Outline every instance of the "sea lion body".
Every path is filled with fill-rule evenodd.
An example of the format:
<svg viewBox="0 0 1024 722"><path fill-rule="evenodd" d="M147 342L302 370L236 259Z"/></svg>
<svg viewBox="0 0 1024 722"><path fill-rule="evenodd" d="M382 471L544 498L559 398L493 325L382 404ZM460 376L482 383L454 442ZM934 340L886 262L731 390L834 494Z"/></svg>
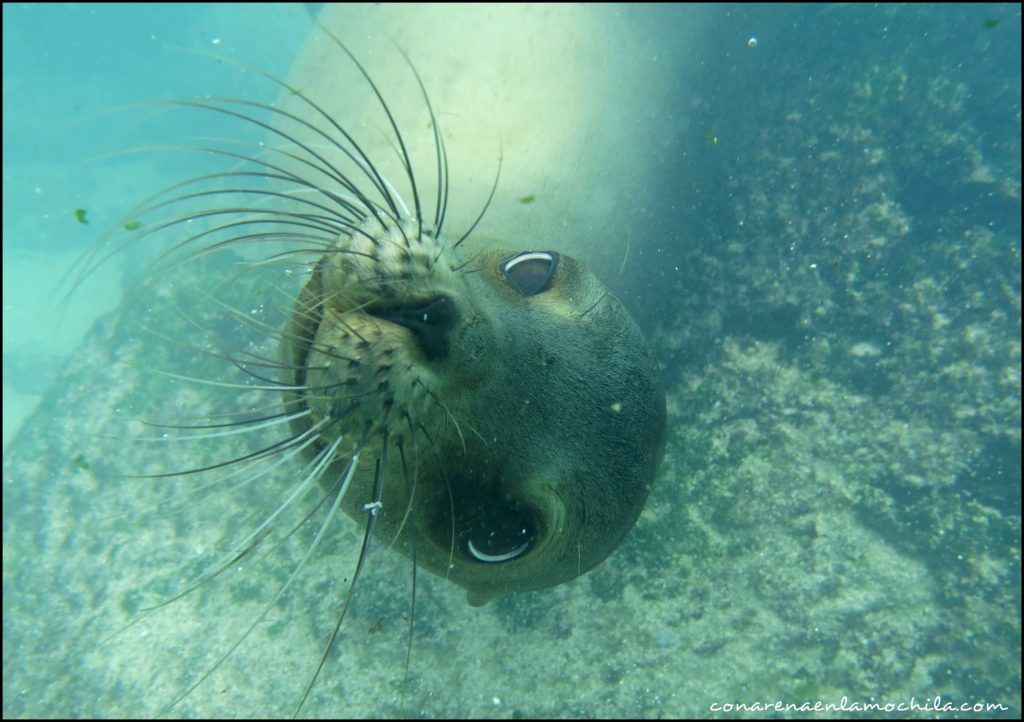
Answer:
<svg viewBox="0 0 1024 722"><path fill-rule="evenodd" d="M405 130L427 129L431 122L414 80L395 49L400 47L415 64L429 91L448 150L451 186L458 200L449 207L452 228L467 228L488 198L498 155L502 157L501 182L477 235L466 240L467 256L487 237L514 247L554 248L583 260L600 278L610 281L619 273L627 244L631 246L629 269L652 270L647 256L664 239L680 232L671 207L684 202L679 176L667 176L666 167L676 167L680 129L702 112L690 86L690 71L721 51L712 44L714 11L710 6L669 4L387 4L325 5L317 20L341 39L371 72ZM298 54L287 79L292 86L317 99L331 116L344 120L346 127L367 129L359 139L387 177L401 176L401 167L388 136L386 122L375 103L366 101L366 83L357 69L343 59L326 33L314 31ZM433 162L432 144L412 141L408 149L415 168L429 168ZM280 106L307 112L291 92L280 97ZM631 289L619 279L616 290L629 307ZM431 177L423 177L426 198L432 196Z"/></svg>

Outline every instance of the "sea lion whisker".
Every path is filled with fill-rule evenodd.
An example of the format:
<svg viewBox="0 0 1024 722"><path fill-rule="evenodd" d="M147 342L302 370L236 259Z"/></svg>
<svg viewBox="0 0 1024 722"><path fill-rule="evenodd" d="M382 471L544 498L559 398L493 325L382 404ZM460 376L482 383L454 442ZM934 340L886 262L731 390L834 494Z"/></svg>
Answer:
<svg viewBox="0 0 1024 722"><path fill-rule="evenodd" d="M441 211L440 216L435 226L436 233L439 238L442 235L444 223L447 217L447 211L449 199L449 191L450 185L448 160L446 148L443 137L438 131L438 140L440 144L443 166L443 174L444 192L441 204Z"/></svg>
<svg viewBox="0 0 1024 722"><path fill-rule="evenodd" d="M387 214L395 224L396 229L404 220L415 224L416 220L412 213L410 213L406 203L394 184L384 175L375 169L374 170L381 182L386 188L389 194L393 195L395 212L394 216ZM382 133L386 142L393 148L401 163L401 154L400 150L387 135ZM387 212L384 207L371 200L381 212ZM392 227L382 223L381 227L386 230ZM399 228L400 233L404 236L406 241L408 241L406 234ZM319 145L309 144L313 147L320 147ZM374 238L372 242L376 243L378 239ZM356 159L358 165L361 162ZM401 209L397 208L401 205Z"/></svg>
<svg viewBox="0 0 1024 722"><path fill-rule="evenodd" d="M262 213L296 218L310 222L310 226L330 233L334 236L350 236L354 234L367 235L360 225L367 221L346 215L331 207L303 197L304 193L280 191L271 191L261 188L228 187L208 190L178 196L161 204L161 206L187 201L206 196L224 195L255 196L263 196L255 200L254 205L248 208L240 208L235 212ZM300 204L314 207L325 212L327 216L309 212L288 211L259 204L274 198L284 198L294 204Z"/></svg>
<svg viewBox="0 0 1024 722"><path fill-rule="evenodd" d="M306 277L312 273L316 262L301 259L301 256L312 255L316 253L316 248L299 248L288 251L283 251L263 259L240 260L237 262L249 268L274 268L281 269L286 276ZM327 239L310 234L308 239L316 241L321 245L325 243ZM298 296L293 292L289 292L292 304L298 301ZM290 259L291 255L300 256L300 259ZM297 238L303 234L296 234Z"/></svg>
<svg viewBox="0 0 1024 722"><path fill-rule="evenodd" d="M181 477L200 474L213 470L226 468L233 465L239 465L258 460L281 453L283 449L287 449L301 441L308 434L309 428L293 435L277 441L265 447L231 459L201 467L153 474L120 474L115 476L119 478L154 479Z"/></svg>
<svg viewBox="0 0 1024 722"><path fill-rule="evenodd" d="M273 224L277 226L295 226L325 231L323 227L290 219L300 214L289 214L279 211L274 212L263 209L241 208L223 208L187 214L161 224L146 231L147 236L175 225L217 215L236 213L257 213L274 216L286 216L286 218L248 218L231 222L193 234L161 254L156 260L149 264L146 270L147 280L142 286L139 293L153 286L169 271L180 264L193 261L199 258L238 244L238 236L205 246L174 262L170 260L176 253L206 236L240 226L263 224ZM261 242L275 242L279 240L272 235Z"/></svg>
<svg viewBox="0 0 1024 722"><path fill-rule="evenodd" d="M213 565L205 572L183 586L178 592L148 607L141 608L134 618L98 642L96 646L102 646L108 643L155 612L182 598L220 574L248 553L248 549L213 571ZM233 491L269 473L271 469L289 460L316 439L316 434L311 430L307 441L271 465L262 467L260 471L225 491ZM177 499L172 506L183 506L193 502L198 492L222 483L226 479L236 474L239 470L235 470L189 492L185 499ZM137 515L139 511L131 511L105 518L100 521L107 521L133 515ZM155 504L153 508L165 512L167 508L168 499ZM328 497L324 496L315 506L312 513L318 509ZM324 422L318 422L313 428L321 426ZM313 465L311 461L306 467Z"/></svg>
<svg viewBox="0 0 1024 722"><path fill-rule="evenodd" d="M152 194L137 204L114 224L110 225L90 247L84 251L67 272L61 282L63 286L74 274L74 279L63 299L65 303L86 278L111 258L154 232L152 228L144 226L141 231L122 241L106 253L100 256L101 249L107 245L115 232L120 231L124 225L137 219L152 202L171 191L189 184L195 179L180 182L164 188Z"/></svg>
<svg viewBox="0 0 1024 722"><path fill-rule="evenodd" d="M152 335L180 348L233 363L243 363L257 367L274 368L281 370L291 370L292 366L263 357L253 352L230 343L215 333L195 324L208 340L213 340L225 348L233 347L237 352L253 360L241 360L236 357L214 351L194 343L179 340L158 331L144 324L138 324L139 328ZM182 309L177 309L188 322L196 323ZM171 299L170 304L177 306Z"/></svg>
<svg viewBox="0 0 1024 722"><path fill-rule="evenodd" d="M457 420L445 404L443 404L440 400L422 381L418 376L413 385L418 384L427 394L445 413L445 419L450 418L457 431L462 447L464 455L467 451L464 437L459 424Z"/></svg>
<svg viewBox="0 0 1024 722"><path fill-rule="evenodd" d="M447 203L448 188L447 183L447 160L441 135L429 95L419 73L406 52L391 38L392 42L398 50L415 77L428 110L434 137L435 153L437 168L437 190L433 228L436 235L440 235Z"/></svg>
<svg viewBox="0 0 1024 722"><path fill-rule="evenodd" d="M404 703L410 667L414 632L414 625L417 589L417 579L416 526L415 522L409 527L409 548L412 570L410 606L406 656L404 668L400 701L400 707L404 710ZM391 545L398 539L411 512L415 495L418 466L418 446L415 435L415 428L407 411L404 415L407 421L413 445L413 475L410 483L406 465L403 446L400 438L398 445L406 487L406 491L409 502L399 529Z"/></svg>
<svg viewBox="0 0 1024 722"><path fill-rule="evenodd" d="M209 496L216 496L232 493L270 474L272 470L288 462L312 444L317 441L319 429L326 424L326 420L317 424L307 431L305 440L282 452L280 458L268 464L262 463L262 458L238 464L237 468L231 469L200 485L190 489L184 494L176 492L173 497L168 497L153 504L149 510L133 510L102 518L101 523L132 516L138 516L157 511L162 517L188 508L194 504L197 499L207 499L201 493L217 487L217 491ZM260 462L256 472L230 485L225 486L225 482L246 471L251 463L254 464Z"/></svg>
<svg viewBox="0 0 1024 722"><path fill-rule="evenodd" d="M262 322L252 316L252 315L225 302L221 299L209 293L204 291L204 294L210 302L220 306L233 316L239 320L242 324L270 337L285 340L291 338L286 332L276 327ZM295 368L294 365L283 364L279 368ZM345 357L335 356L337 358L344 360L352 360ZM280 383L275 380L274 383Z"/></svg>
<svg viewBox="0 0 1024 722"><path fill-rule="evenodd" d="M600 304L601 300L602 302L608 294L605 290L595 302L582 313L579 316L579 318L583 318L591 311Z"/></svg>
<svg viewBox="0 0 1024 722"><path fill-rule="evenodd" d="M401 206L401 211L398 218L400 224L402 219L410 216L408 207L401 195L394 186L387 178L388 177L382 175L381 178L395 198L397 204Z"/></svg>
<svg viewBox="0 0 1024 722"><path fill-rule="evenodd" d="M278 252L259 260L246 261L247 268L264 267L278 265L288 268L300 267L304 270L311 266L311 261L303 261L284 263L284 260L291 256L312 256L318 259L329 253L335 253L351 255L366 255L350 249L340 249L336 247L336 238L331 238L309 234L283 234L276 232L274 233L260 234L278 240L285 238L294 238L298 240L311 241L316 242L315 246L293 248Z"/></svg>
<svg viewBox="0 0 1024 722"><path fill-rule="evenodd" d="M220 299L207 292L203 291L210 301L223 307L245 324L272 338L277 338L281 340L301 340L288 335L284 330L263 323L253 318L251 314L227 304ZM345 296L335 295L316 297L303 301L295 299L289 295L289 302L294 303L293 312L313 322L318 322L322 315L320 309L329 301L335 298L346 298ZM357 359L336 355L330 349L316 349L337 359L358 362ZM351 311L359 311L373 301L367 301L346 310ZM354 329L348 329L362 340L366 341ZM293 366L281 366L281 368L296 368ZM276 285L275 290L284 293ZM340 318L338 323L345 323Z"/></svg>
<svg viewBox="0 0 1024 722"><path fill-rule="evenodd" d="M303 101L325 120L351 145L360 158L355 158L340 142L321 129L275 107L257 103L253 104L282 114L308 127L329 142L332 148L340 150L356 164L364 172L397 217L397 210L388 195L383 183L382 177L361 147L336 119L302 91L285 81L257 67L251 66L236 59L224 57L219 59L238 65L267 79ZM200 50L196 52L218 56ZM306 150L310 151L302 144L297 144Z"/></svg>
<svg viewBox="0 0 1024 722"><path fill-rule="evenodd" d="M427 439L431 446L434 447L435 451L440 451L437 446L434 439L430 435L427 429L421 422L417 422L416 425Z"/></svg>
<svg viewBox="0 0 1024 722"><path fill-rule="evenodd" d="M235 193L240 194L259 194L269 197L277 197L318 208L332 217L352 225L365 222L367 216L356 206L343 202L343 199L321 187L296 175L283 170L279 174L258 170L233 170L201 175L178 184L176 188L230 178L260 178L273 181L281 181L299 186L295 191L303 190L303 193L271 190L256 188L210 188L206 190L183 194L154 203L139 210L142 215L178 202L208 195ZM330 206L301 197L305 192L316 191L332 200L336 206ZM257 163L276 169L277 167L251 158L252 163ZM215 149L194 148L198 151L214 152ZM229 154L236 157L240 154Z"/></svg>
<svg viewBox="0 0 1024 722"><path fill-rule="evenodd" d="M415 483L415 467L411 485L410 483L403 446L400 439L397 439L396 444L399 451L402 469L403 477L406 483L408 500L404 514L392 539L388 546L393 547L402 533L409 518L414 505ZM414 430L410 419L410 432L414 437Z"/></svg>
<svg viewBox="0 0 1024 722"><path fill-rule="evenodd" d="M146 230L147 236L181 224L221 215L242 214L249 214L253 217L235 221L200 232L178 243L166 252L163 256L169 256L199 239L212 233L239 225L272 222L323 231L336 235L347 234L348 229L335 219L310 213L306 213L256 206L224 206L226 207L208 208L180 214ZM237 194L247 193L265 195L270 193L257 189L245 189L231 188L182 195L164 202L161 206L210 195Z"/></svg>
<svg viewBox="0 0 1024 722"><path fill-rule="evenodd" d="M357 451L350 459L343 480L325 519L309 547L287 579L279 588L270 601L265 605L260 613L244 632L215 663L181 694L159 712L159 716L165 715L190 694L216 671L254 631L293 583L319 545L334 518L358 464L359 452ZM330 460L332 454L324 454L324 461ZM331 447L331 452L336 449L336 445ZM341 436L335 442L340 444Z"/></svg>
<svg viewBox="0 0 1024 722"><path fill-rule="evenodd" d="M149 607L141 608L134 618L97 643L97 647L105 645L152 614L183 598L192 592L207 584L246 556L261 543L263 539L270 531L269 527L262 535L228 562L217 569L208 570L172 596L156 603ZM273 545L264 556L255 561L253 565L257 565L264 559L271 554L315 514L330 497L324 495L296 526ZM190 493L188 501L194 500L194 493ZM243 484L238 484L230 490L240 488ZM285 459L276 463L284 463Z"/></svg>
<svg viewBox="0 0 1024 722"><path fill-rule="evenodd" d="M288 407L302 402L294 399L281 401L269 405L247 409L241 409L212 413L190 414L162 414L160 418L176 420L194 420L211 419L251 415ZM150 425L160 425L151 421L153 417L143 416L120 416L121 419L138 421Z"/></svg>
<svg viewBox="0 0 1024 722"><path fill-rule="evenodd" d="M283 313L295 313L301 304L303 309L301 313L306 314L306 304L301 302L296 294L275 284L269 287L274 296L271 300L274 309L281 311ZM284 268L288 269L289 273L294 272L294 265L287 263L280 263ZM285 332L283 329L279 329L278 338L284 338ZM288 306L281 306L282 299L286 302ZM294 369L295 365L288 365L288 368Z"/></svg>
<svg viewBox="0 0 1024 722"><path fill-rule="evenodd" d="M454 567L454 559L456 543L455 506L454 497L451 487L451 482L449 476L445 474L445 484L449 505L450 527L451 532L450 537L449 554L445 574L445 579L449 579L451 571Z"/></svg>
<svg viewBox="0 0 1024 722"><path fill-rule="evenodd" d="M316 23L352 61L372 90L390 123L396 139L399 144L406 172L413 196L415 211L415 218L420 228L422 228L423 220L420 201L415 176L403 137L395 120L390 108L372 78L355 56L327 27L318 22ZM399 222L398 227L400 233L405 234Z"/></svg>
<svg viewBox="0 0 1024 722"><path fill-rule="evenodd" d="M322 448L313 459L305 465L306 472L300 483L294 486L290 493L271 514L265 517L262 522L243 539L222 556L221 560L212 564L210 568L220 570L233 564L246 554L262 539L272 526L274 521L318 482L323 471L333 459L333 455L343 438L339 436L331 446ZM311 437L301 448L314 441L316 437ZM200 577L209 576L205 571Z"/></svg>
<svg viewBox="0 0 1024 722"><path fill-rule="evenodd" d="M293 255L308 255L319 258L336 243L336 237L319 235L311 233L287 232L276 230L271 232L241 234L205 247L202 251L178 260L171 266L192 261L204 255L215 252L234 245L247 244L291 242L297 243L316 242L316 247L299 247L280 252L262 259L245 261L244 265L245 269L273 265L278 259ZM241 221L233 221L209 230L213 232L223 231L237 226L270 223L277 225L301 225L278 220L256 219L248 219ZM308 266L311 261L303 261L299 265ZM241 273L228 280L235 280L242 275ZM220 285L226 285L226 281Z"/></svg>
<svg viewBox="0 0 1024 722"><path fill-rule="evenodd" d="M403 279L393 279L389 280L378 277L371 277L359 282L353 283L350 287L336 290L326 294L322 294L315 299L314 308L334 303L340 301L340 306L344 308L344 313L366 313L372 316L372 309L376 308L380 302L380 298L370 298L363 300L357 300L358 296L352 297L353 290L372 285L373 290L386 288L391 285L401 285ZM419 303L423 299L409 301L413 304Z"/></svg>
<svg viewBox="0 0 1024 722"><path fill-rule="evenodd" d="M351 365L360 366L364 365L364 362L356 358L344 356L338 353L333 349L314 342L309 342L308 349L336 360L343 361ZM297 342L307 341L293 333L286 331L280 331L277 335L282 341ZM324 366L315 366L307 364L300 364L292 367L297 369L316 370L325 370Z"/></svg>
<svg viewBox="0 0 1024 722"><path fill-rule="evenodd" d="M631 245L631 235L628 223L624 228L624 234L626 242L624 252L623 259L616 275L616 279L622 274L627 262Z"/></svg>
<svg viewBox="0 0 1024 722"><path fill-rule="evenodd" d="M188 185L231 176L254 176L293 182L300 187L271 192L265 189L220 188L189 194L184 194L159 202L139 207L136 215L144 215L164 207L205 195L224 194L237 194L262 195L268 197L281 197L291 201L313 206L326 212L328 217L307 213L291 213L287 214L313 221L322 221L325 229L336 235L361 235L376 246L378 240L362 228L369 218L359 207L349 202L346 197L293 174L282 176L252 171L234 171L199 176L167 188L163 193ZM353 215L348 215L335 208L302 197L314 194L323 195ZM285 211L257 206L250 209L238 209L238 212L262 212L285 215ZM145 234L164 229L166 225L158 228L146 229ZM136 242L137 238L127 242ZM337 240L331 236L330 241Z"/></svg>
<svg viewBox="0 0 1024 722"><path fill-rule="evenodd" d="M235 158L244 162L266 167L282 175L268 174L263 177L278 179L298 186L293 192L305 192L323 195L349 214L356 220L365 222L369 217L358 198L338 193L276 164L259 158L259 154L249 155L228 150L220 147L183 145L177 146L165 146L144 147L136 150L154 151L165 150L212 154ZM333 181L338 180L327 170L307 158L280 147L257 144L245 144L257 146L263 155L272 152L286 156L298 163L305 165ZM242 174L240 170L194 177L165 189L167 191L190 184L207 181L233 173ZM218 139L218 143L240 142L227 139ZM341 215L340 211L333 211Z"/></svg>
<svg viewBox="0 0 1024 722"><path fill-rule="evenodd" d="M487 249L485 248L476 252L472 257L460 264L452 267L453 272L462 272L465 267L476 261ZM465 273L474 273L479 272L480 268L478 268L465 271Z"/></svg>
<svg viewBox="0 0 1024 722"><path fill-rule="evenodd" d="M412 573L411 578L410 605L406 655L404 665L402 684L400 696L400 708L405 709L405 696L407 688L411 661L414 633L414 626L417 592L417 560L415 526L410 528L410 537L409 541L411 566Z"/></svg>
<svg viewBox="0 0 1024 722"><path fill-rule="evenodd" d="M248 433L258 430L289 423L294 419L299 419L310 414L308 409L285 416L270 417L267 421L245 425L229 424L232 428L221 431L214 431L202 434L189 434L181 436L139 436L134 439L137 441L193 441L199 439L205 439L216 438L220 436L231 436L242 433ZM164 426L163 428L190 428L188 427ZM189 427L193 429L202 427Z"/></svg>
<svg viewBox="0 0 1024 722"><path fill-rule="evenodd" d="M248 368L249 363L242 361L233 359L229 361L238 369L252 378L269 383L281 383L276 379L272 379L256 373Z"/></svg>
<svg viewBox="0 0 1024 722"><path fill-rule="evenodd" d="M366 345L370 343L342 317L336 315L336 322Z"/></svg>
<svg viewBox="0 0 1024 722"><path fill-rule="evenodd" d="M352 221L364 222L370 217L358 203L359 199L354 197L348 198L283 167L257 157L224 149L219 147L190 145L152 145L127 149L111 155L118 155L162 151L169 151L219 155L233 158L276 171L272 173L237 169L200 175L167 186L134 207L132 215L115 224L115 229L131 217L140 215L158 206L153 204L157 199L183 187L233 176L260 177L281 181L299 186L290 193L314 193L325 196L352 216L346 216L337 209L325 207L331 213ZM261 149L262 154L274 152L284 155L317 171L333 181L337 180L333 175L312 161L282 148L225 139L214 139L219 142L252 145Z"/></svg>
<svg viewBox="0 0 1024 722"><path fill-rule="evenodd" d="M272 554L285 542L310 521L313 517L331 498L341 479L338 479L326 494L322 495L311 509L288 531L275 541L265 553L254 561L254 565L257 565ZM269 535L272 530L271 524L259 537L256 541L243 551L243 553L235 557L228 566L235 563L261 543L264 538ZM304 469L310 468L311 464L307 464ZM313 439L308 442L312 443Z"/></svg>
<svg viewBox="0 0 1024 722"><path fill-rule="evenodd" d="M65 302L81 283L99 267L113 256L122 251L128 246L169 227L175 223L163 223L155 227L147 227L141 232L122 242L102 256L97 257L100 251L116 230L130 222L135 222L136 218L165 204L153 204L157 199L177 189L194 183L212 179L222 174L208 174L177 183L167 187L153 194L138 204L116 224L111 226L82 256L72 268L79 269L64 298ZM71 269L60 284L65 285L71 277ZM361 202L367 199L356 190L356 196ZM378 213L371 207L371 212L380 219ZM253 158L248 159L255 163L264 163ZM317 187L316 184L309 183L310 187ZM191 220L191 217L176 221Z"/></svg>
<svg viewBox="0 0 1024 722"><path fill-rule="evenodd" d="M182 148L221 154L234 157L275 170L285 175L282 179L299 186L294 192L305 192L323 195L351 214L360 222L365 222L371 216L365 210L365 203L369 202L378 210L386 212L384 207L363 195L359 197L353 193L341 193L330 189L301 175L259 158L218 148L196 147L186 146ZM337 177L327 169L303 156L293 152L283 147L258 145L265 152L274 152L285 156L325 176L332 181L339 182ZM333 152L337 148L334 144L323 146L317 144L309 143L301 149L319 148ZM358 159L353 159L362 170L368 173ZM343 183L342 187L349 191L349 186Z"/></svg>
<svg viewBox="0 0 1024 722"><path fill-rule="evenodd" d="M375 291L388 288L390 286L399 286L407 282L407 279L397 278L388 278L382 275L370 275L355 281L350 284L351 288L356 289L368 288ZM325 301L333 298L346 297L341 295L343 291L335 291L328 295L323 297ZM345 294L351 291L344 289ZM368 301L366 305L374 301Z"/></svg>
<svg viewBox="0 0 1024 722"><path fill-rule="evenodd" d="M355 393L341 394L336 392L345 385L344 381L317 386L307 386L308 393L304 394L303 398L307 400L333 401L342 400L351 400L362 399L375 396L378 392L376 390L364 391ZM331 393L312 393L314 392L333 392Z"/></svg>
<svg viewBox="0 0 1024 722"><path fill-rule="evenodd" d="M257 125L285 139L303 150L323 164L324 168L329 169L334 180L356 196L364 207L384 225L388 225L381 216L379 207L363 194L361 189L333 164L309 146L279 128L248 115L222 106L216 103L231 103L260 108L268 112L288 118L308 128L322 137L355 162L355 158L351 155L350 151L317 126L295 115L264 103L236 98L213 98L203 101L195 101L167 100L158 102L206 109L230 115ZM371 181L382 195L391 209L391 214L384 213L397 223L398 213L385 189L379 187L371 176ZM357 166L362 170L362 166L356 161Z"/></svg>
<svg viewBox="0 0 1024 722"><path fill-rule="evenodd" d="M284 269L287 275L294 273L304 275L309 273L314 261L309 259L317 259L330 250L330 244L335 243L336 239L309 233L284 233L278 231L256 234L246 234L234 238L230 242L250 243L254 239L265 239L269 242L306 243L311 245L298 245L287 250L277 252L263 258L239 260L235 262L243 269L229 280L235 280L241 277L249 270L274 267ZM263 240L256 240L257 244Z"/></svg>
<svg viewBox="0 0 1024 722"><path fill-rule="evenodd" d="M360 157L356 157L341 143L320 128L297 116L267 104L241 99L222 98L214 100L220 102L235 103L257 107L286 117L310 129L327 140L329 145L323 146L312 143L300 142L279 130L275 132L291 141L298 148L315 157L332 171L328 176L352 193L356 198L385 227L389 226L380 215L382 213L396 223L400 222L401 216L389 192L390 186L365 155L352 136L328 117L331 122L356 150ZM369 178L371 183L385 201L386 209L364 194L350 178L322 155L314 151L315 147L339 151L357 166L361 172ZM312 103L309 99L304 97L306 101ZM254 122L260 122L250 118Z"/></svg>
<svg viewBox="0 0 1024 722"><path fill-rule="evenodd" d="M302 390L307 387L303 386L290 385L284 382L273 382L279 385L265 386L259 386L250 384L223 382L199 378L157 369L151 369L151 372L180 380L188 381L201 384L226 388L235 388L250 391L277 392L283 391Z"/></svg>
<svg viewBox="0 0 1024 722"><path fill-rule="evenodd" d="M458 248L472 233L483 218L489 208L497 189L502 167L502 155L499 151L498 164L494 181L487 199L479 214L469 228L452 246L453 249Z"/></svg>
<svg viewBox="0 0 1024 722"><path fill-rule="evenodd" d="M319 663L293 713L293 718L298 716L319 676L325 664L327 657L335 642L356 590L356 585L369 551L371 539L381 503L387 458L387 437L386 432L381 447L381 454L376 463L372 499L364 508L368 513L361 547L351 579L348 593L331 635L320 658Z"/></svg>
<svg viewBox="0 0 1024 722"><path fill-rule="evenodd" d="M450 474L445 473L441 475L444 478L448 501L449 501L449 517L451 524L451 531L448 560L445 566L444 578L448 579L453 566L456 543L455 510L454 501L454 497L452 493L450 481ZM426 428L422 423L415 424L420 430L429 443L434 449L443 464L445 457L441 450ZM412 424L411 418L407 417L411 428ZM418 450L416 458L418 459Z"/></svg>
<svg viewBox="0 0 1024 722"><path fill-rule="evenodd" d="M172 424L158 423L142 418L138 419L140 423L153 428L174 429L182 430L187 429L206 429L250 426L250 428L259 428L251 426L252 424L275 419L289 418L289 412L284 411L279 413L266 416L214 424Z"/></svg>
<svg viewBox="0 0 1024 722"><path fill-rule="evenodd" d="M154 194L134 208L134 216L141 216L172 204L195 197L200 193L182 194L166 198L171 193L187 187L235 177L262 178L292 183L305 190L322 190L337 204L337 197L316 184L284 169L280 169L280 174L254 170L233 170L199 175L168 186ZM363 222L368 218L356 205L338 203L341 208L351 212L353 216L346 215L338 209L307 200L295 193L263 191L264 194L280 196L287 199L315 206L332 216L352 222ZM215 152L217 149L186 147L161 147L157 149L187 150ZM278 170L277 166L246 156L241 156L247 158L249 162ZM228 193L232 189L208 189L207 193ZM240 155L222 151L221 153L236 156ZM262 192L258 189L249 192ZM243 189L235 191L241 193Z"/></svg>

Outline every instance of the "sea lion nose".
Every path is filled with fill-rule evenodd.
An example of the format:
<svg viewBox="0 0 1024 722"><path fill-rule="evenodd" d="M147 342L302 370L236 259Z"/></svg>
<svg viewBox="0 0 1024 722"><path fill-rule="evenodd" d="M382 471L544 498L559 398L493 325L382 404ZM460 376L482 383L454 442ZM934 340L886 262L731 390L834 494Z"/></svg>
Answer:
<svg viewBox="0 0 1024 722"><path fill-rule="evenodd" d="M376 309L370 308L366 310L368 314L407 328L414 333L424 353L428 360L436 360L444 358L448 352L448 335L458 319L458 313L454 302L446 296L440 296L421 306Z"/></svg>

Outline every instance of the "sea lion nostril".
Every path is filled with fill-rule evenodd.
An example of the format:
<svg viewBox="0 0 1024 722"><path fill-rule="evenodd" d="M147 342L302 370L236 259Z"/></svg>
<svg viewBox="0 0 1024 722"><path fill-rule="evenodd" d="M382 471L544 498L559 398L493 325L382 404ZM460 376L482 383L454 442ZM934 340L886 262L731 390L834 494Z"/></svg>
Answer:
<svg viewBox="0 0 1024 722"><path fill-rule="evenodd" d="M427 358L433 360L443 358L448 353L448 334L458 320L458 313L454 303L449 297L439 296L425 305L393 308L366 308L366 314L406 327L415 334Z"/></svg>
<svg viewBox="0 0 1024 722"><path fill-rule="evenodd" d="M536 524L532 515L515 505L500 504L490 508L481 515L470 529L466 538L466 549L473 558L483 563L498 563L512 560L521 556L532 546L537 536Z"/></svg>

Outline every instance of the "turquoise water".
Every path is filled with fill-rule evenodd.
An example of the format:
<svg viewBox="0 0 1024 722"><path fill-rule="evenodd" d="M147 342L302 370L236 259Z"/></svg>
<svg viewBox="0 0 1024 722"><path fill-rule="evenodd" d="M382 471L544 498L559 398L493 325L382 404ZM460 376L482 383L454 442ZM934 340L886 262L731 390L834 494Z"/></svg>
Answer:
<svg viewBox="0 0 1024 722"><path fill-rule="evenodd" d="M173 143L169 130L181 133L178 139L212 135L210 120L197 116L168 118L165 111L141 105L148 100L198 97L215 91L197 87L196 79L216 79L216 93L273 98L265 85L237 72L227 72L205 52L237 59L245 47L244 59L271 72L286 73L296 49L308 31L308 16L301 7L165 5L142 6L84 5L8 5L4 7L4 303L4 444L10 439L95 320L119 302L120 276L115 263L96 279L72 305L59 306L67 287L57 287L74 262L107 226L147 194L181 178L181 161L167 154L128 152L132 149ZM271 43L264 36L269 26L278 34Z"/></svg>
<svg viewBox="0 0 1024 722"><path fill-rule="evenodd" d="M648 335L665 373L669 415L667 454L647 508L625 544L603 565L570 584L469 609L455 586L421 574L409 680L403 684L409 599L408 560L379 548L370 559L339 644L302 713L315 716L712 716L737 704L933 704L995 704L983 716L1020 715L1020 16L1016 5L875 7L720 7L707 22L707 49L663 114L678 121L655 145L664 174L651 183L652 225L635 234L630 263L610 282ZM151 191L207 169L159 152L108 155L129 148L224 136L231 130L206 118L126 102L213 94L275 99L275 88L193 49L223 54L283 75L310 28L301 8L4 6L4 716L153 716L183 695L241 637L307 547L301 533L259 564L240 565L195 593L123 629L144 607L173 593L265 499L229 507L213 495L182 497L189 480L123 480L124 469L153 474L244 452L244 439L189 445L121 441L118 417L177 413L188 404L230 409L230 396L143 372L148 368L183 368L210 377L214 364L128 324L112 334L109 319L89 330L125 293L122 279L146 260L133 249L112 259L58 312L50 286L79 253ZM170 716L290 715L331 632L360 535L350 522L220 669L170 710ZM190 324L171 304L153 304L143 322L170 338L189 338ZM174 279L186 314L202 319L206 275ZM253 278L230 287L224 301L247 309L276 282ZM174 515L156 505L167 497L186 499ZM667 25L660 41L669 49L677 34ZM887 714L934 717L929 708Z"/></svg>

